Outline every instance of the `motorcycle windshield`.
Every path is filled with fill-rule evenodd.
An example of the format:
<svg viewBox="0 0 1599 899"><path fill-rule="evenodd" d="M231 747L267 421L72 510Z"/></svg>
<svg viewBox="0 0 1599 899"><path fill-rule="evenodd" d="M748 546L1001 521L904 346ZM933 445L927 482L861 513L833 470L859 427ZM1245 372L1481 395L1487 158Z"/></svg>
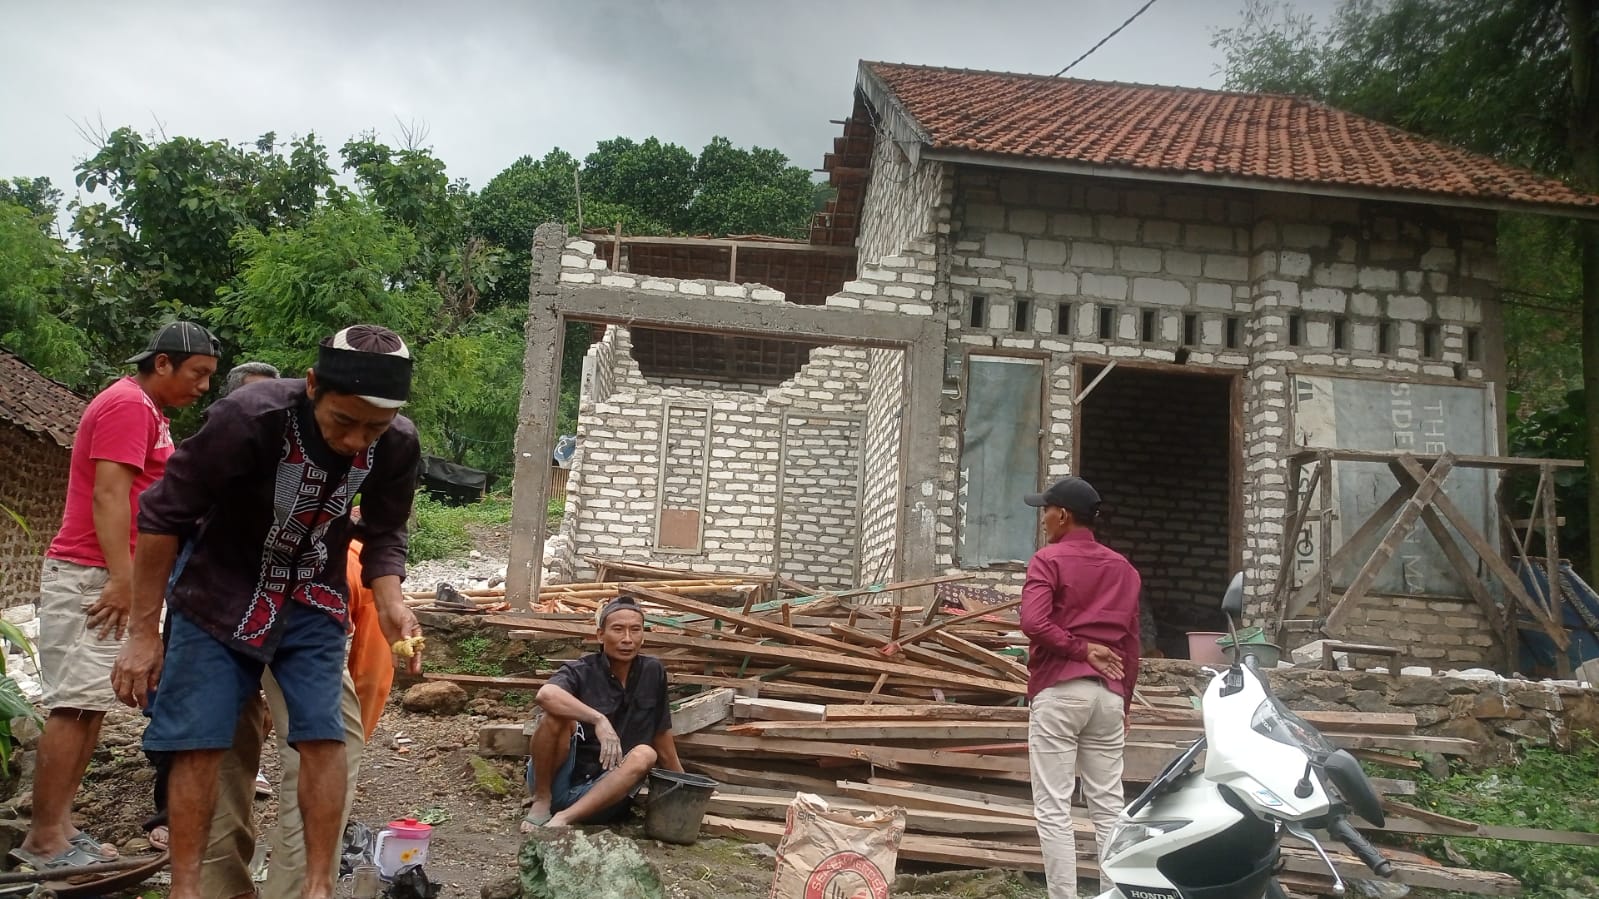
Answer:
<svg viewBox="0 0 1599 899"><path fill-rule="evenodd" d="M1321 757L1332 753L1336 750L1317 729L1300 717L1279 700L1272 691L1268 682L1261 672L1254 656L1248 656L1244 662L1259 681L1266 698L1257 709L1251 722L1251 727L1257 732L1279 743L1300 748L1313 757Z"/></svg>

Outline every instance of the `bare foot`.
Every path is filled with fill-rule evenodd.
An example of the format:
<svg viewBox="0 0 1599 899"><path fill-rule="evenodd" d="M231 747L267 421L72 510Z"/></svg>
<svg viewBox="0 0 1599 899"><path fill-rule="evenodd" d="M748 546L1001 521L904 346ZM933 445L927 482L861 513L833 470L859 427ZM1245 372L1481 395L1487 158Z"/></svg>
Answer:
<svg viewBox="0 0 1599 899"><path fill-rule="evenodd" d="M167 825L158 825L149 831L147 837L153 848L162 851L169 849L170 837L170 832Z"/></svg>
<svg viewBox="0 0 1599 899"><path fill-rule="evenodd" d="M521 833L528 834L549 824L551 820L551 799L535 799L530 806L519 827Z"/></svg>

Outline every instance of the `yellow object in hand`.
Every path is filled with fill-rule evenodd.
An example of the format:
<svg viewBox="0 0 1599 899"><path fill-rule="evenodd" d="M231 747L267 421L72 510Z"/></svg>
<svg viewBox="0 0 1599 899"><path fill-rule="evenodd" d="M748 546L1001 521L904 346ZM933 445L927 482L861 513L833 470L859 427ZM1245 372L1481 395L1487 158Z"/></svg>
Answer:
<svg viewBox="0 0 1599 899"><path fill-rule="evenodd" d="M425 647L425 638L421 635L397 640L391 645L391 649L395 655L404 658L411 658L419 651Z"/></svg>

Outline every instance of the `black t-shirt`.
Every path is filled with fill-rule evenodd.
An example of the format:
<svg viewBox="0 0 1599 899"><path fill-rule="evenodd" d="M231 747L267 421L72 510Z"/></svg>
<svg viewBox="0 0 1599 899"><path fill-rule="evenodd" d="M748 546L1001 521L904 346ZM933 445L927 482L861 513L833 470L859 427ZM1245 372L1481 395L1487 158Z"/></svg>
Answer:
<svg viewBox="0 0 1599 899"><path fill-rule="evenodd" d="M548 682L563 689L607 718L617 732L624 754L639 745L651 744L658 733L671 729L672 724L665 668L657 658L641 655L636 657L629 671L627 685L619 682L603 652L595 652L567 662L551 676ZM578 743L575 749L574 779L588 781L602 772L598 737L590 728L580 722L577 726Z"/></svg>

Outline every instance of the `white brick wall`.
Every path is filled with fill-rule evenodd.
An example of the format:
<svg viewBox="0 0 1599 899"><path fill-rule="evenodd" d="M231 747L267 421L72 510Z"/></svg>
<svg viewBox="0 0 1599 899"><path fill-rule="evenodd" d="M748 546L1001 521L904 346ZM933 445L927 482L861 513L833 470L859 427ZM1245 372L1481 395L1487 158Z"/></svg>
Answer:
<svg viewBox="0 0 1599 899"><path fill-rule="evenodd" d="M905 408L903 352L898 350L874 349L868 351L868 397L864 420L861 510L861 581L868 583L887 582L897 574L896 550L901 494L900 464L902 417Z"/></svg>

